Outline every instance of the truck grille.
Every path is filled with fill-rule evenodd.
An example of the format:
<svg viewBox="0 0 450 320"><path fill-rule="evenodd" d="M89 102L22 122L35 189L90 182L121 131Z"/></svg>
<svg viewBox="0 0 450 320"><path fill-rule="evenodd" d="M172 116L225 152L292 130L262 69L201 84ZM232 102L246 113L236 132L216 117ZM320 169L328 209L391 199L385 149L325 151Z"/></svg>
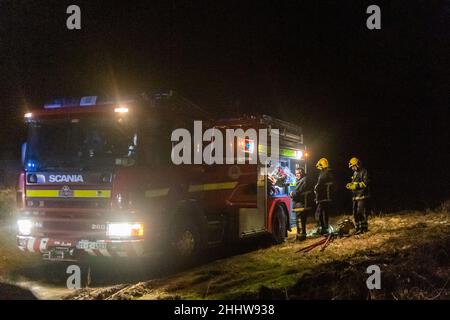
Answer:
<svg viewBox="0 0 450 320"><path fill-rule="evenodd" d="M90 199L82 200L75 199L55 200L40 200L32 199L34 200L27 199L26 204L27 208L51 208L51 209L55 208L68 209L66 208L79 209L107 209L109 204L109 199L98 199L94 200Z"/></svg>
<svg viewBox="0 0 450 320"><path fill-rule="evenodd" d="M44 221L42 231L45 236L78 236L87 237L104 236L106 232L106 229L100 230L93 230L91 225L101 225L106 227L105 223L101 224L95 222L97 221L68 221Z"/></svg>

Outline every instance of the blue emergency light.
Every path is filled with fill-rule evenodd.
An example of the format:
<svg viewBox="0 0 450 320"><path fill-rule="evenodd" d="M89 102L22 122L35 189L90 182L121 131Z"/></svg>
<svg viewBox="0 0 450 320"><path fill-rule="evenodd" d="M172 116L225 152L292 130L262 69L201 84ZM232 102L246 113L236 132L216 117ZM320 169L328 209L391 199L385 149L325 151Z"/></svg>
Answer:
<svg viewBox="0 0 450 320"><path fill-rule="evenodd" d="M29 172L33 172L37 170L38 169L38 165L37 161L33 160L29 160L26 162L25 169L25 170Z"/></svg>
<svg viewBox="0 0 450 320"><path fill-rule="evenodd" d="M96 105L97 101L97 96L84 96L86 97L76 98L64 98L56 99L53 101L44 105L44 109L54 109L70 107L82 107Z"/></svg>

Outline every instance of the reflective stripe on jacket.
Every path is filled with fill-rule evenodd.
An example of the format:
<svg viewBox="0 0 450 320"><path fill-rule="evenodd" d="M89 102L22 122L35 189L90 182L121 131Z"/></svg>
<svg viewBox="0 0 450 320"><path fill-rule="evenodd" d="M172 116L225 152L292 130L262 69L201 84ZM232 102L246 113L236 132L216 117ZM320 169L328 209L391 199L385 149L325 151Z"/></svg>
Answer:
<svg viewBox="0 0 450 320"><path fill-rule="evenodd" d="M370 197L370 192L369 187L370 181L368 173L366 169L365 168L361 168L353 173L352 180L353 183L357 182L356 189L352 190L353 198L352 198L354 201L361 200L365 199Z"/></svg>

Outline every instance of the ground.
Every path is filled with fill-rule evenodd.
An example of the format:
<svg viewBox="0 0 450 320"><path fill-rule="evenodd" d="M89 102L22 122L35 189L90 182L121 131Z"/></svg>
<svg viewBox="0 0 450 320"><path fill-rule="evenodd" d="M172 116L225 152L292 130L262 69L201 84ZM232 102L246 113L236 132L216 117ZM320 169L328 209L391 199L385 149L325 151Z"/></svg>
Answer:
<svg viewBox="0 0 450 320"><path fill-rule="evenodd" d="M31 287L39 298L91 299L450 299L450 261L449 256L450 234L450 214L447 208L443 207L438 210L423 212L401 212L370 217L370 231L363 235L336 238L322 252L320 246L306 253L297 251L321 239L311 238L304 242L294 242L292 233L284 244L275 246L253 242L243 245L237 250L226 250L193 267L182 270L170 270L157 262L151 267L138 267L123 263L114 268L106 261L106 267L99 264L92 273L91 287L75 291L64 289L66 276L64 267L59 264L44 263L33 257L28 257L15 250L12 232L1 232L0 267L3 280L18 283L25 287ZM366 284L367 277L366 268L371 265L378 265L381 270L381 290L368 290ZM333 219L334 224L346 217L340 216ZM312 229L313 224L307 226Z"/></svg>

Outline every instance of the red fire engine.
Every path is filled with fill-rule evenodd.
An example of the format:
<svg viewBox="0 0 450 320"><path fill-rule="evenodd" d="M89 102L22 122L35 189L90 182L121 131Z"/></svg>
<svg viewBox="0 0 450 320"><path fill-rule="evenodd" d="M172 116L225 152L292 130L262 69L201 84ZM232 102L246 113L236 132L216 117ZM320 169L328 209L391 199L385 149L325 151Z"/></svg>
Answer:
<svg viewBox="0 0 450 320"><path fill-rule="evenodd" d="M244 116L233 119L213 120L198 107L173 92L147 97L116 100L101 99L94 96L77 99L61 99L24 115L29 130L27 141L23 146L22 158L24 169L20 176L17 198L19 213L17 243L20 250L38 253L48 260L79 260L87 256L126 257L139 257L162 251L189 258L205 248L236 242L245 238L269 234L277 244L283 242L291 225L291 202L289 196L289 187L296 166L306 167L306 150L301 129L289 123L266 116ZM194 120L204 119L207 127L222 130L229 128L279 129L279 160L271 166L275 170L269 173L265 164L173 164L171 157L172 149L171 132L176 128L192 128ZM255 149L259 152L266 147L247 138L243 143L236 142L236 148Z"/></svg>

